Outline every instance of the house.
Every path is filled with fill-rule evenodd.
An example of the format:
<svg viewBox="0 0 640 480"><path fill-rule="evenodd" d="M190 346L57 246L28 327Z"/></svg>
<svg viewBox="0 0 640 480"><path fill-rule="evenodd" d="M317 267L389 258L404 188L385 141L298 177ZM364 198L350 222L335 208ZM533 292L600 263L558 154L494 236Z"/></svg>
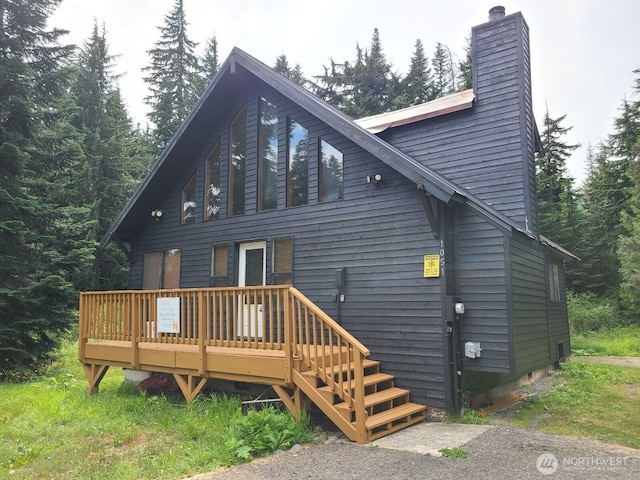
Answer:
<svg viewBox="0 0 640 480"><path fill-rule="evenodd" d="M115 241L130 255L130 291L82 295L80 357L94 392L109 365L174 373L186 396L196 395L207 377L270 384L295 413L304 394L327 412L335 402L346 403L350 413L330 417L344 430L366 418L368 433L349 435L361 443L424 418L425 412L458 411L464 395L490 395L547 371L570 354L563 262L576 257L539 234L534 157L540 142L532 110L528 27L521 13L507 15L502 8L492 9L490 21L472 29L473 89L418 106L355 121L237 48L232 53L101 242ZM390 380L385 387L358 372L368 368ZM399 422L373 403L401 409ZM397 405L387 387L408 393ZM285 374L257 372L271 362ZM303 375L318 376L329 370L342 373L306 381ZM181 297L181 303L161 307L165 297ZM275 359L267 356L291 347L293 351ZM249 356L247 346L259 350L261 358ZM132 353L118 353L125 342ZM351 365L352 374L336 365ZM325 398L321 389L333 389Z"/></svg>

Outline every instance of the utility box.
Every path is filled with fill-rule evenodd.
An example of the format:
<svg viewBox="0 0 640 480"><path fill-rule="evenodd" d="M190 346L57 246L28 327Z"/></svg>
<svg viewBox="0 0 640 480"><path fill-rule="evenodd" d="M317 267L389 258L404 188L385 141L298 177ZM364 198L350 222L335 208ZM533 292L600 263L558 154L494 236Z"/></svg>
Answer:
<svg viewBox="0 0 640 480"><path fill-rule="evenodd" d="M465 344L464 353L466 357L471 358L478 358L481 356L481 352L482 350L479 342L466 342Z"/></svg>

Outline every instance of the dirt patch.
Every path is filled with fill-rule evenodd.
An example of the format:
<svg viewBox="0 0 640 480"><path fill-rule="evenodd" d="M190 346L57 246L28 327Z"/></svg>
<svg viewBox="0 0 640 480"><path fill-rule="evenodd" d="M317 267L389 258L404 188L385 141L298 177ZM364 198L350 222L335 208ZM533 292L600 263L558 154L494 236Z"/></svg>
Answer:
<svg viewBox="0 0 640 480"><path fill-rule="evenodd" d="M575 356L570 358L573 360L579 361L579 360L591 362L598 362L621 366L626 366L640 368L640 357L632 357L610 356Z"/></svg>

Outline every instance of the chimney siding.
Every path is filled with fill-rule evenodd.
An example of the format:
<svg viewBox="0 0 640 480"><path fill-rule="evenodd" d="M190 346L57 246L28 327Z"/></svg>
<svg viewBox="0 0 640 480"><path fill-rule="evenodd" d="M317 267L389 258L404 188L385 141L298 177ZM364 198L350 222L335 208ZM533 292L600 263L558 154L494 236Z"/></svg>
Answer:
<svg viewBox="0 0 640 480"><path fill-rule="evenodd" d="M538 226L535 175L534 141L535 129L532 109L528 28L521 14L515 13L472 28L472 53L473 87L477 102L472 109L442 116L402 127L394 128L379 134L387 141L482 200L526 229L538 234Z"/></svg>
<svg viewBox="0 0 640 480"><path fill-rule="evenodd" d="M498 168L493 173L496 188L493 192L487 191L478 196L528 230L538 233L537 199L535 173L535 131L532 104L530 65L529 34L528 27L520 12L475 27L472 31L473 71L473 83L477 104L476 113L482 116L483 122L488 127L493 123L502 124L502 118L517 118L518 122L503 131L503 135L491 142L492 146L503 147L503 153L492 160Z"/></svg>

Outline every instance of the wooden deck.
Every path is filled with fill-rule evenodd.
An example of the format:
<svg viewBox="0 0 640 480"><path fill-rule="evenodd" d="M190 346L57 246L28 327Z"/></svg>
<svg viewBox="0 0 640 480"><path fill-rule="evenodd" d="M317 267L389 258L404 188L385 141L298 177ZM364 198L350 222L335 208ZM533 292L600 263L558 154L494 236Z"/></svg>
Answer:
<svg viewBox="0 0 640 480"><path fill-rule="evenodd" d="M79 359L83 363L89 384L88 391L97 393L100 382L109 366L172 374L189 402L199 393L209 379L220 379L270 385L293 414L299 419L304 397L310 398L351 440L364 443L425 419L426 407L409 402L409 391L393 386L393 377L380 372L380 363L367 358L370 351L293 287L252 287L106 292L84 292L80 300Z"/></svg>

